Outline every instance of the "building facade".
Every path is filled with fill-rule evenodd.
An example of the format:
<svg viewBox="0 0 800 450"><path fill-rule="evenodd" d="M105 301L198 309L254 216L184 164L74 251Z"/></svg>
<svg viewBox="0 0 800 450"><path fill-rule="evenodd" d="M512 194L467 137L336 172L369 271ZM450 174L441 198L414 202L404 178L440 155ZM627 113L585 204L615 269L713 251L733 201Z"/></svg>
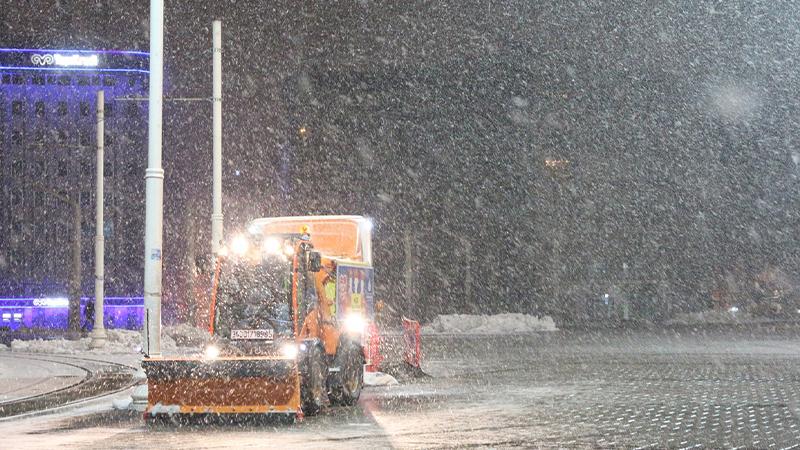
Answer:
<svg viewBox="0 0 800 450"><path fill-rule="evenodd" d="M144 171L146 164L147 121L146 98L148 90L148 53L133 51L90 51L0 48L0 297L50 297L66 295L73 265L75 202L79 202L81 217L82 290L85 296L93 292L93 247L95 231L96 123L97 91L105 92L105 282L107 295L134 296L141 293L144 208Z"/></svg>

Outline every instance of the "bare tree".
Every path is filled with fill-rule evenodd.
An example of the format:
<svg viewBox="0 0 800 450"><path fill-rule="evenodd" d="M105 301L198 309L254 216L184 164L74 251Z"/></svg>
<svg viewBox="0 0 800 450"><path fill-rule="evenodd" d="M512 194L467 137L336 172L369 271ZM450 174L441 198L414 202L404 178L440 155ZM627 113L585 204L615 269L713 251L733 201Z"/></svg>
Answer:
<svg viewBox="0 0 800 450"><path fill-rule="evenodd" d="M82 214L80 202L80 194L76 191L69 191L55 188L38 183L31 186L32 190L49 195L70 206L72 217L72 237L71 241L72 253L72 267L69 285L68 316L68 331L76 333L80 331L81 319L80 303L82 290L82 262L81 258L82 246Z"/></svg>

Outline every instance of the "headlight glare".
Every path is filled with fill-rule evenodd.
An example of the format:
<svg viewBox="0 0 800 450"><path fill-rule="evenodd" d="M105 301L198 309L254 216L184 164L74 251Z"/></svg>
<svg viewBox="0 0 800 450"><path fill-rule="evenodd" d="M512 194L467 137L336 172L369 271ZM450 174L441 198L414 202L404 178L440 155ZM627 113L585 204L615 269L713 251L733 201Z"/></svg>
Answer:
<svg viewBox="0 0 800 450"><path fill-rule="evenodd" d="M217 346L212 344L212 345L207 346L204 352L206 358L209 359L214 359L218 358L220 354L220 350Z"/></svg>
<svg viewBox="0 0 800 450"><path fill-rule="evenodd" d="M280 242L277 238L271 237L266 239L262 245L262 248L265 254L276 255L280 254L281 248Z"/></svg>
<svg viewBox="0 0 800 450"><path fill-rule="evenodd" d="M242 256L246 254L249 248L249 242L247 238L243 235L238 235L234 237L231 243L231 250L235 255Z"/></svg>
<svg viewBox="0 0 800 450"><path fill-rule="evenodd" d="M366 321L364 317L361 313L356 312L352 312L347 314L344 324L346 332L353 334L359 334L363 333L366 327Z"/></svg>
<svg viewBox="0 0 800 450"><path fill-rule="evenodd" d="M295 359L298 354L298 345L294 343L283 343L280 348L281 353L285 358L290 359Z"/></svg>

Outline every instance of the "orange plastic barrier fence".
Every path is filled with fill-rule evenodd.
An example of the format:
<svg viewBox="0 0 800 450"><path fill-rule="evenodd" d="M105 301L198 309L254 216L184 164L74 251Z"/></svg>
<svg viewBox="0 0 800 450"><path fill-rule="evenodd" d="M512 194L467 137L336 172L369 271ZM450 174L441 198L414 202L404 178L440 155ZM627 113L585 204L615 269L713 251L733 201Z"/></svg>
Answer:
<svg viewBox="0 0 800 450"><path fill-rule="evenodd" d="M420 368L422 355L421 350L421 328L418 321L408 319L403 317L402 321L404 342L405 348L403 357L405 362L414 367Z"/></svg>
<svg viewBox="0 0 800 450"><path fill-rule="evenodd" d="M367 341L364 346L364 350L366 362L366 370L370 372L377 372L384 357L380 353L380 334L378 328L374 323L370 323L368 327L366 339Z"/></svg>

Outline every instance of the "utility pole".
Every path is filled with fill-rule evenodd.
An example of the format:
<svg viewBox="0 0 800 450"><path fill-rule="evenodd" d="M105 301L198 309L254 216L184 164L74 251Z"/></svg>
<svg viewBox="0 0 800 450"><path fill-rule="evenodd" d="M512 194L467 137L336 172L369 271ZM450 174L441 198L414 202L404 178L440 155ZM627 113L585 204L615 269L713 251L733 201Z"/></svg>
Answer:
<svg viewBox="0 0 800 450"><path fill-rule="evenodd" d="M414 232L409 228L404 229L404 254L405 258L404 267L404 278L406 301L414 305L415 308L420 306L416 304L415 268L414 253Z"/></svg>
<svg viewBox="0 0 800 450"><path fill-rule="evenodd" d="M570 314L574 320L574 304L567 306L563 303L561 287L563 275L562 253L561 249L564 238L561 219L561 199L563 183L570 178L570 161L566 159L545 159L545 167L550 173L552 181L552 202L550 216L556 221L551 227L550 242L552 250L551 257L551 277L550 281L551 287L551 295L548 312L552 314L555 308L561 308L563 313ZM571 308L569 311L564 311L565 306Z"/></svg>
<svg viewBox="0 0 800 450"><path fill-rule="evenodd" d="M72 260L72 274L70 282L70 291L68 321L68 327L71 332L78 332L80 329L80 303L82 291L82 262L81 258L82 250L82 215L80 195L77 191L69 194L65 197L72 210L73 225Z"/></svg>
<svg viewBox="0 0 800 450"><path fill-rule="evenodd" d="M473 311L475 310L475 306L472 300L472 287L473 283L472 268L472 243L467 239L462 239L464 255L464 287L465 305L467 310Z"/></svg>
<svg viewBox="0 0 800 450"><path fill-rule="evenodd" d="M213 115L213 143L212 154L213 187L212 197L212 252L215 257L218 255L223 239L222 187L222 59L221 36L221 21L216 20L212 22L213 68L213 82L212 93Z"/></svg>
<svg viewBox="0 0 800 450"><path fill-rule="evenodd" d="M144 283L145 320L144 335L144 354L149 357L161 357L160 343L161 323L162 271L163 197L164 172L162 166L162 106L163 84L163 0L150 0L150 9L149 110L148 115L148 166L146 170L146 201Z"/></svg>
<svg viewBox="0 0 800 450"><path fill-rule="evenodd" d="M96 180L96 225L95 248L95 285L94 324L91 336L90 348L102 348L106 341L106 331L104 327L104 208L104 91L100 90L97 94L96 133L97 131Z"/></svg>

